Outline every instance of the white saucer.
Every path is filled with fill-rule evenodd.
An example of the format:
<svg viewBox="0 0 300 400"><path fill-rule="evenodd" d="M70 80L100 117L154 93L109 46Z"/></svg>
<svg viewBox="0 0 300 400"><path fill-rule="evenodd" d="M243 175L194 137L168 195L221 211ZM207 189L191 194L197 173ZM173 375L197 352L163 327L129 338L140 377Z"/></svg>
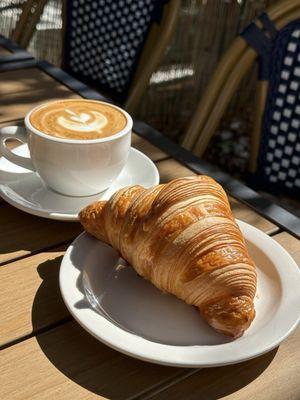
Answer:
<svg viewBox="0 0 300 400"><path fill-rule="evenodd" d="M255 300L256 316L251 326L242 337L232 340L214 331L201 317L196 308L188 305L174 296L164 294L147 281L139 277L131 267L126 265L115 250L85 233L81 234L68 249L62 261L59 280L63 298L69 310L76 320L91 334L109 346L128 355L147 361L165 365L185 367L211 367L236 363L250 359L269 351L280 344L296 327L300 317L300 273L295 262L279 244L266 234L246 223L239 221L239 225L245 238L248 249L257 267L258 281L257 294Z"/></svg>
<svg viewBox="0 0 300 400"><path fill-rule="evenodd" d="M25 212L42 217L59 220L74 221L78 220L78 213L82 208L96 200L107 200L116 191L123 187L130 185L139 184L146 187L150 187L159 183L159 174L155 164L145 155L136 149L131 148L127 163L120 175L111 187L105 191L95 195L86 197L71 197L62 195L53 191L43 183L39 175L28 170L15 165L7 160L3 157L0 158L0 194L8 203ZM29 154L28 145L24 144L13 150L16 154L27 157Z"/></svg>

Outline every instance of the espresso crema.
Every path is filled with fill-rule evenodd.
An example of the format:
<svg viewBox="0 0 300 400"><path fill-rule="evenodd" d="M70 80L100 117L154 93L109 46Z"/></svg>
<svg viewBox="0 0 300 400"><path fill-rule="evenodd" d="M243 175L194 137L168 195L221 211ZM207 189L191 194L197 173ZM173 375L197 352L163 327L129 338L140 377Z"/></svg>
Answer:
<svg viewBox="0 0 300 400"><path fill-rule="evenodd" d="M88 140L103 138L114 135L118 133L125 128L127 121L126 117L122 112L108 104L89 100L63 100L49 103L38 108L31 113L30 118L30 122L33 127L48 135L67 139Z"/></svg>

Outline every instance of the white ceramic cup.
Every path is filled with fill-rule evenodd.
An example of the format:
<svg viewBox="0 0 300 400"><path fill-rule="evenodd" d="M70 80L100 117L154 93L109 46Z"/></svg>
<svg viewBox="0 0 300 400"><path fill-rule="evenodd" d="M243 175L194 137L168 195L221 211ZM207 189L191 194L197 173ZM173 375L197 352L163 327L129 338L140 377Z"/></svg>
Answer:
<svg viewBox="0 0 300 400"><path fill-rule="evenodd" d="M52 189L62 194L72 196L89 196L107 189L119 175L126 163L129 154L131 142L132 119L128 113L116 106L109 104L123 113L127 121L125 128L118 133L108 137L89 140L77 140L61 138L48 135L34 128L30 122L30 116L33 111L42 106L40 105L32 110L25 116L25 128L17 126L9 126L0 129L0 151L5 158L17 165L38 173L43 181ZM17 139L29 145L30 158L23 157L13 153L6 145L7 139Z"/></svg>

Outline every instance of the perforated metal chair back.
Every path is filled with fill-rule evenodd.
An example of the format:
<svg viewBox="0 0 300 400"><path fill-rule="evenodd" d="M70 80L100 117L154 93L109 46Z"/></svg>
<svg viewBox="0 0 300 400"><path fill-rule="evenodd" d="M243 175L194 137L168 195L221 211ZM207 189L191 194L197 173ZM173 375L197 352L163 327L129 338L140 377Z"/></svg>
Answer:
<svg viewBox="0 0 300 400"><path fill-rule="evenodd" d="M67 0L66 7L66 15L64 61L64 68L75 77L107 94L111 98L120 103L124 102L128 94L132 80L138 64L144 44L152 24L160 22L164 6L169 0Z"/></svg>

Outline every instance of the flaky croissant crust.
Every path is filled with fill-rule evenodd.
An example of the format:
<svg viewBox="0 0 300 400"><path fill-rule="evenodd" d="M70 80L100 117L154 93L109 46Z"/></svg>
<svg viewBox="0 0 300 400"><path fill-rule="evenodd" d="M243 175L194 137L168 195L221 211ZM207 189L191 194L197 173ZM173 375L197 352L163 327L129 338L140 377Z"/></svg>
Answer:
<svg viewBox="0 0 300 400"><path fill-rule="evenodd" d="M227 197L222 187L209 177L202 176L181 178L149 189L138 186L126 187L115 193L109 201L99 201L85 208L80 214L80 220L85 230L97 238L111 245L120 252L123 258L127 260L140 275L149 280L159 289L175 295L186 302L199 308L201 314L211 326L227 335L238 337L248 328L255 315L253 301L256 290L256 273L254 264L249 255L239 228L233 217Z"/></svg>

